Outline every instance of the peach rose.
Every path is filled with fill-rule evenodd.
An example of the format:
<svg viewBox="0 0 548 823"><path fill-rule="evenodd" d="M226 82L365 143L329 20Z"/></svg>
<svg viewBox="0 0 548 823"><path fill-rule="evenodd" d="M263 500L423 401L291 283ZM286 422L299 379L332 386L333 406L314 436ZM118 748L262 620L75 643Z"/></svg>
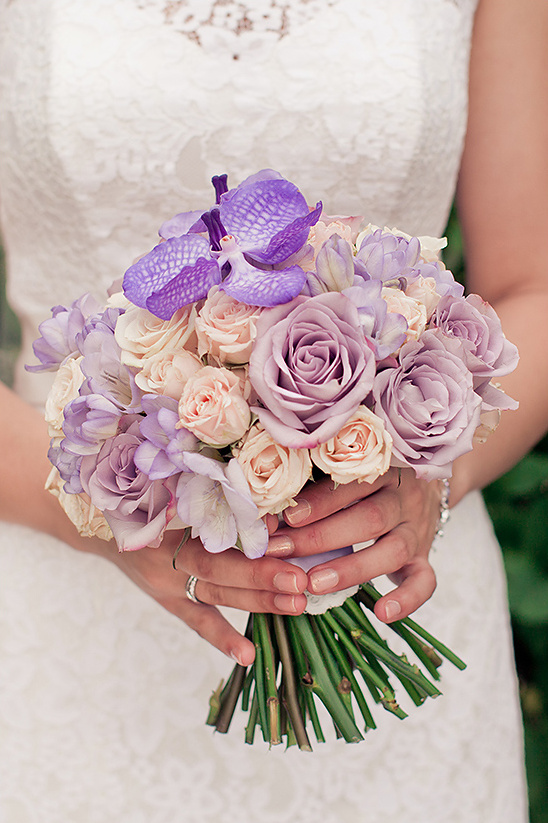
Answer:
<svg viewBox="0 0 548 823"><path fill-rule="evenodd" d="M135 383L146 393L154 393L169 396L178 401L188 380L204 367L201 360L195 355L185 350L173 351L160 352L154 356L142 360L142 368L135 376Z"/></svg>
<svg viewBox="0 0 548 823"><path fill-rule="evenodd" d="M49 436L54 438L63 437L62 427L64 418L63 413L65 406L77 397L84 378L80 365L82 357L68 359L59 367L45 404L45 419L48 425Z"/></svg>
<svg viewBox="0 0 548 823"><path fill-rule="evenodd" d="M64 483L57 469L53 467L46 482L45 489L57 497L61 506L82 537L98 537L103 540L108 541L113 538L112 532L102 513L92 504L88 495L84 493L74 494L68 494L63 490Z"/></svg>
<svg viewBox="0 0 548 823"><path fill-rule="evenodd" d="M198 340L198 354L202 356L208 354L218 362L237 365L248 363L256 335L256 321L261 312L260 307L250 306L238 301L217 287L212 287L206 300L196 319L195 327Z"/></svg>
<svg viewBox="0 0 548 823"><path fill-rule="evenodd" d="M223 447L240 440L248 429L251 419L250 409L242 394L240 378L228 369L206 366L187 381L179 403L179 412L180 420L176 427L189 429L202 441L212 446Z"/></svg>
<svg viewBox="0 0 548 823"><path fill-rule="evenodd" d="M346 484L355 481L372 483L389 469L392 450L392 437L386 430L382 420L365 406L360 406L358 409L333 438L311 450L311 458L314 464L339 484Z"/></svg>
<svg viewBox="0 0 548 823"><path fill-rule="evenodd" d="M196 312L194 307L186 306L176 312L171 319L167 321L159 319L147 310L137 307L132 307L119 317L116 324L115 337L118 344L122 350L121 359L124 364L132 367L141 368L143 364L142 360L154 356L161 352L176 351L185 348L190 351L196 352L196 341L194 327Z"/></svg>
<svg viewBox="0 0 548 823"><path fill-rule="evenodd" d="M239 447L234 451L251 491L251 497L259 509L260 517L267 513L277 514L287 507L295 504L293 498L303 487L311 475L312 465L308 449L293 449L277 444L258 421L248 431Z"/></svg>
<svg viewBox="0 0 548 823"><path fill-rule="evenodd" d="M404 292L396 288L388 288L386 287L382 289L382 296L387 304L389 312L398 313L404 316L408 324L407 335L407 340L417 340L426 328L427 320L427 313L425 305L412 297L407 296Z"/></svg>

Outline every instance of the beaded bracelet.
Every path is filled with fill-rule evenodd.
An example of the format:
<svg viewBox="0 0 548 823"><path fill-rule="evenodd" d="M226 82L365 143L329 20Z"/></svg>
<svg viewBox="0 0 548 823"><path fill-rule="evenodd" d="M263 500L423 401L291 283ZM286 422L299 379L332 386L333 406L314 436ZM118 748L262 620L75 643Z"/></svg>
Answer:
<svg viewBox="0 0 548 823"><path fill-rule="evenodd" d="M450 492L450 484L448 479L441 479L442 488L440 502L440 512L435 537L442 537L444 533L444 527L450 518L449 502Z"/></svg>

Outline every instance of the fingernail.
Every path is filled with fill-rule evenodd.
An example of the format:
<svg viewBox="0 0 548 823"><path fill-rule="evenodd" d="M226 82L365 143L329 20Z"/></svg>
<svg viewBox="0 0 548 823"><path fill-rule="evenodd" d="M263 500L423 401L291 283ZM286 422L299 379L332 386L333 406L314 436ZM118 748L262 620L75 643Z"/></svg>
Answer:
<svg viewBox="0 0 548 823"><path fill-rule="evenodd" d="M385 608L385 612L387 620L391 620L395 618L400 614L401 608L400 604L396 601L387 601Z"/></svg>
<svg viewBox="0 0 548 823"><path fill-rule="evenodd" d="M337 572L331 569L324 569L310 574L309 579L309 586L314 593L322 593L332 589L339 583L339 576Z"/></svg>
<svg viewBox="0 0 548 823"><path fill-rule="evenodd" d="M237 653L234 651L230 651L230 656L237 664L241 666L243 665L241 660Z"/></svg>
<svg viewBox="0 0 548 823"><path fill-rule="evenodd" d="M296 505L289 507L284 510L284 516L287 522L291 525L297 525L307 519L311 513L311 507L307 500L303 499L301 500L297 500Z"/></svg>
<svg viewBox="0 0 548 823"><path fill-rule="evenodd" d="M295 574L291 572L278 572L274 578L274 585L280 592L297 593L299 590L297 586L297 579Z"/></svg>
<svg viewBox="0 0 548 823"><path fill-rule="evenodd" d="M288 537L284 535L273 535L269 540L269 542L266 554L270 556L279 557L289 556L289 555L293 554L294 548L293 541Z"/></svg>
<svg viewBox="0 0 548 823"><path fill-rule="evenodd" d="M286 594L281 594L274 597L274 603L277 609L285 613L290 612L296 612L295 600L294 596Z"/></svg>

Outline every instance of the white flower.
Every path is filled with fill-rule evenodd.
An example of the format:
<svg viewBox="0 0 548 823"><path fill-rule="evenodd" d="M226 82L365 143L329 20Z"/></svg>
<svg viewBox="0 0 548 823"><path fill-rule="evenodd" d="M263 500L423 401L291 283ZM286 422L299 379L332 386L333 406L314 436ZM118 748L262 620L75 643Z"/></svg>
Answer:
<svg viewBox="0 0 548 823"><path fill-rule="evenodd" d="M45 419L48 425L49 437L56 438L63 436L62 426L64 418L63 413L65 406L77 397L84 378L80 365L82 357L68 359L59 367L45 404Z"/></svg>
<svg viewBox="0 0 548 823"><path fill-rule="evenodd" d="M178 401L188 380L204 367L201 360L194 354L183 349L179 351L159 351L156 355L142 359L142 368L135 376L135 383L146 393L153 393L168 396Z"/></svg>
<svg viewBox="0 0 548 823"><path fill-rule="evenodd" d="M64 482L56 468L52 467L46 482L45 489L57 497L61 506L82 537L97 537L105 541L112 540L113 534L101 511L92 504L88 495L84 493L74 494L67 494L63 488Z"/></svg>
<svg viewBox="0 0 548 823"><path fill-rule="evenodd" d="M145 309L132 307L119 317L116 324L115 335L116 340L122 351L121 360L123 364L140 369L143 365L143 360L155 356L160 352L177 351L185 348L190 351L196 352L196 344L194 326L196 312L194 307L186 306L176 312L170 320L166 321L160 319Z"/></svg>

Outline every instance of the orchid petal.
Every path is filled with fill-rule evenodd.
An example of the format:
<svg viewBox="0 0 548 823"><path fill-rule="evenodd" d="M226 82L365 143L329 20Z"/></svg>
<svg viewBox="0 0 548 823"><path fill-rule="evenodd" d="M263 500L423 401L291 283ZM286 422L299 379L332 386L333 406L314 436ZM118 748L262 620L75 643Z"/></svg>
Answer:
<svg viewBox="0 0 548 823"><path fill-rule="evenodd" d="M196 234L188 234L181 237L173 237L157 245L146 255L130 267L124 275L123 286L124 293L131 302L142 308L147 308L147 299L154 293L159 291L186 268L194 266L198 258L209 256L209 241ZM195 298L191 296L187 303L200 298Z"/></svg>

